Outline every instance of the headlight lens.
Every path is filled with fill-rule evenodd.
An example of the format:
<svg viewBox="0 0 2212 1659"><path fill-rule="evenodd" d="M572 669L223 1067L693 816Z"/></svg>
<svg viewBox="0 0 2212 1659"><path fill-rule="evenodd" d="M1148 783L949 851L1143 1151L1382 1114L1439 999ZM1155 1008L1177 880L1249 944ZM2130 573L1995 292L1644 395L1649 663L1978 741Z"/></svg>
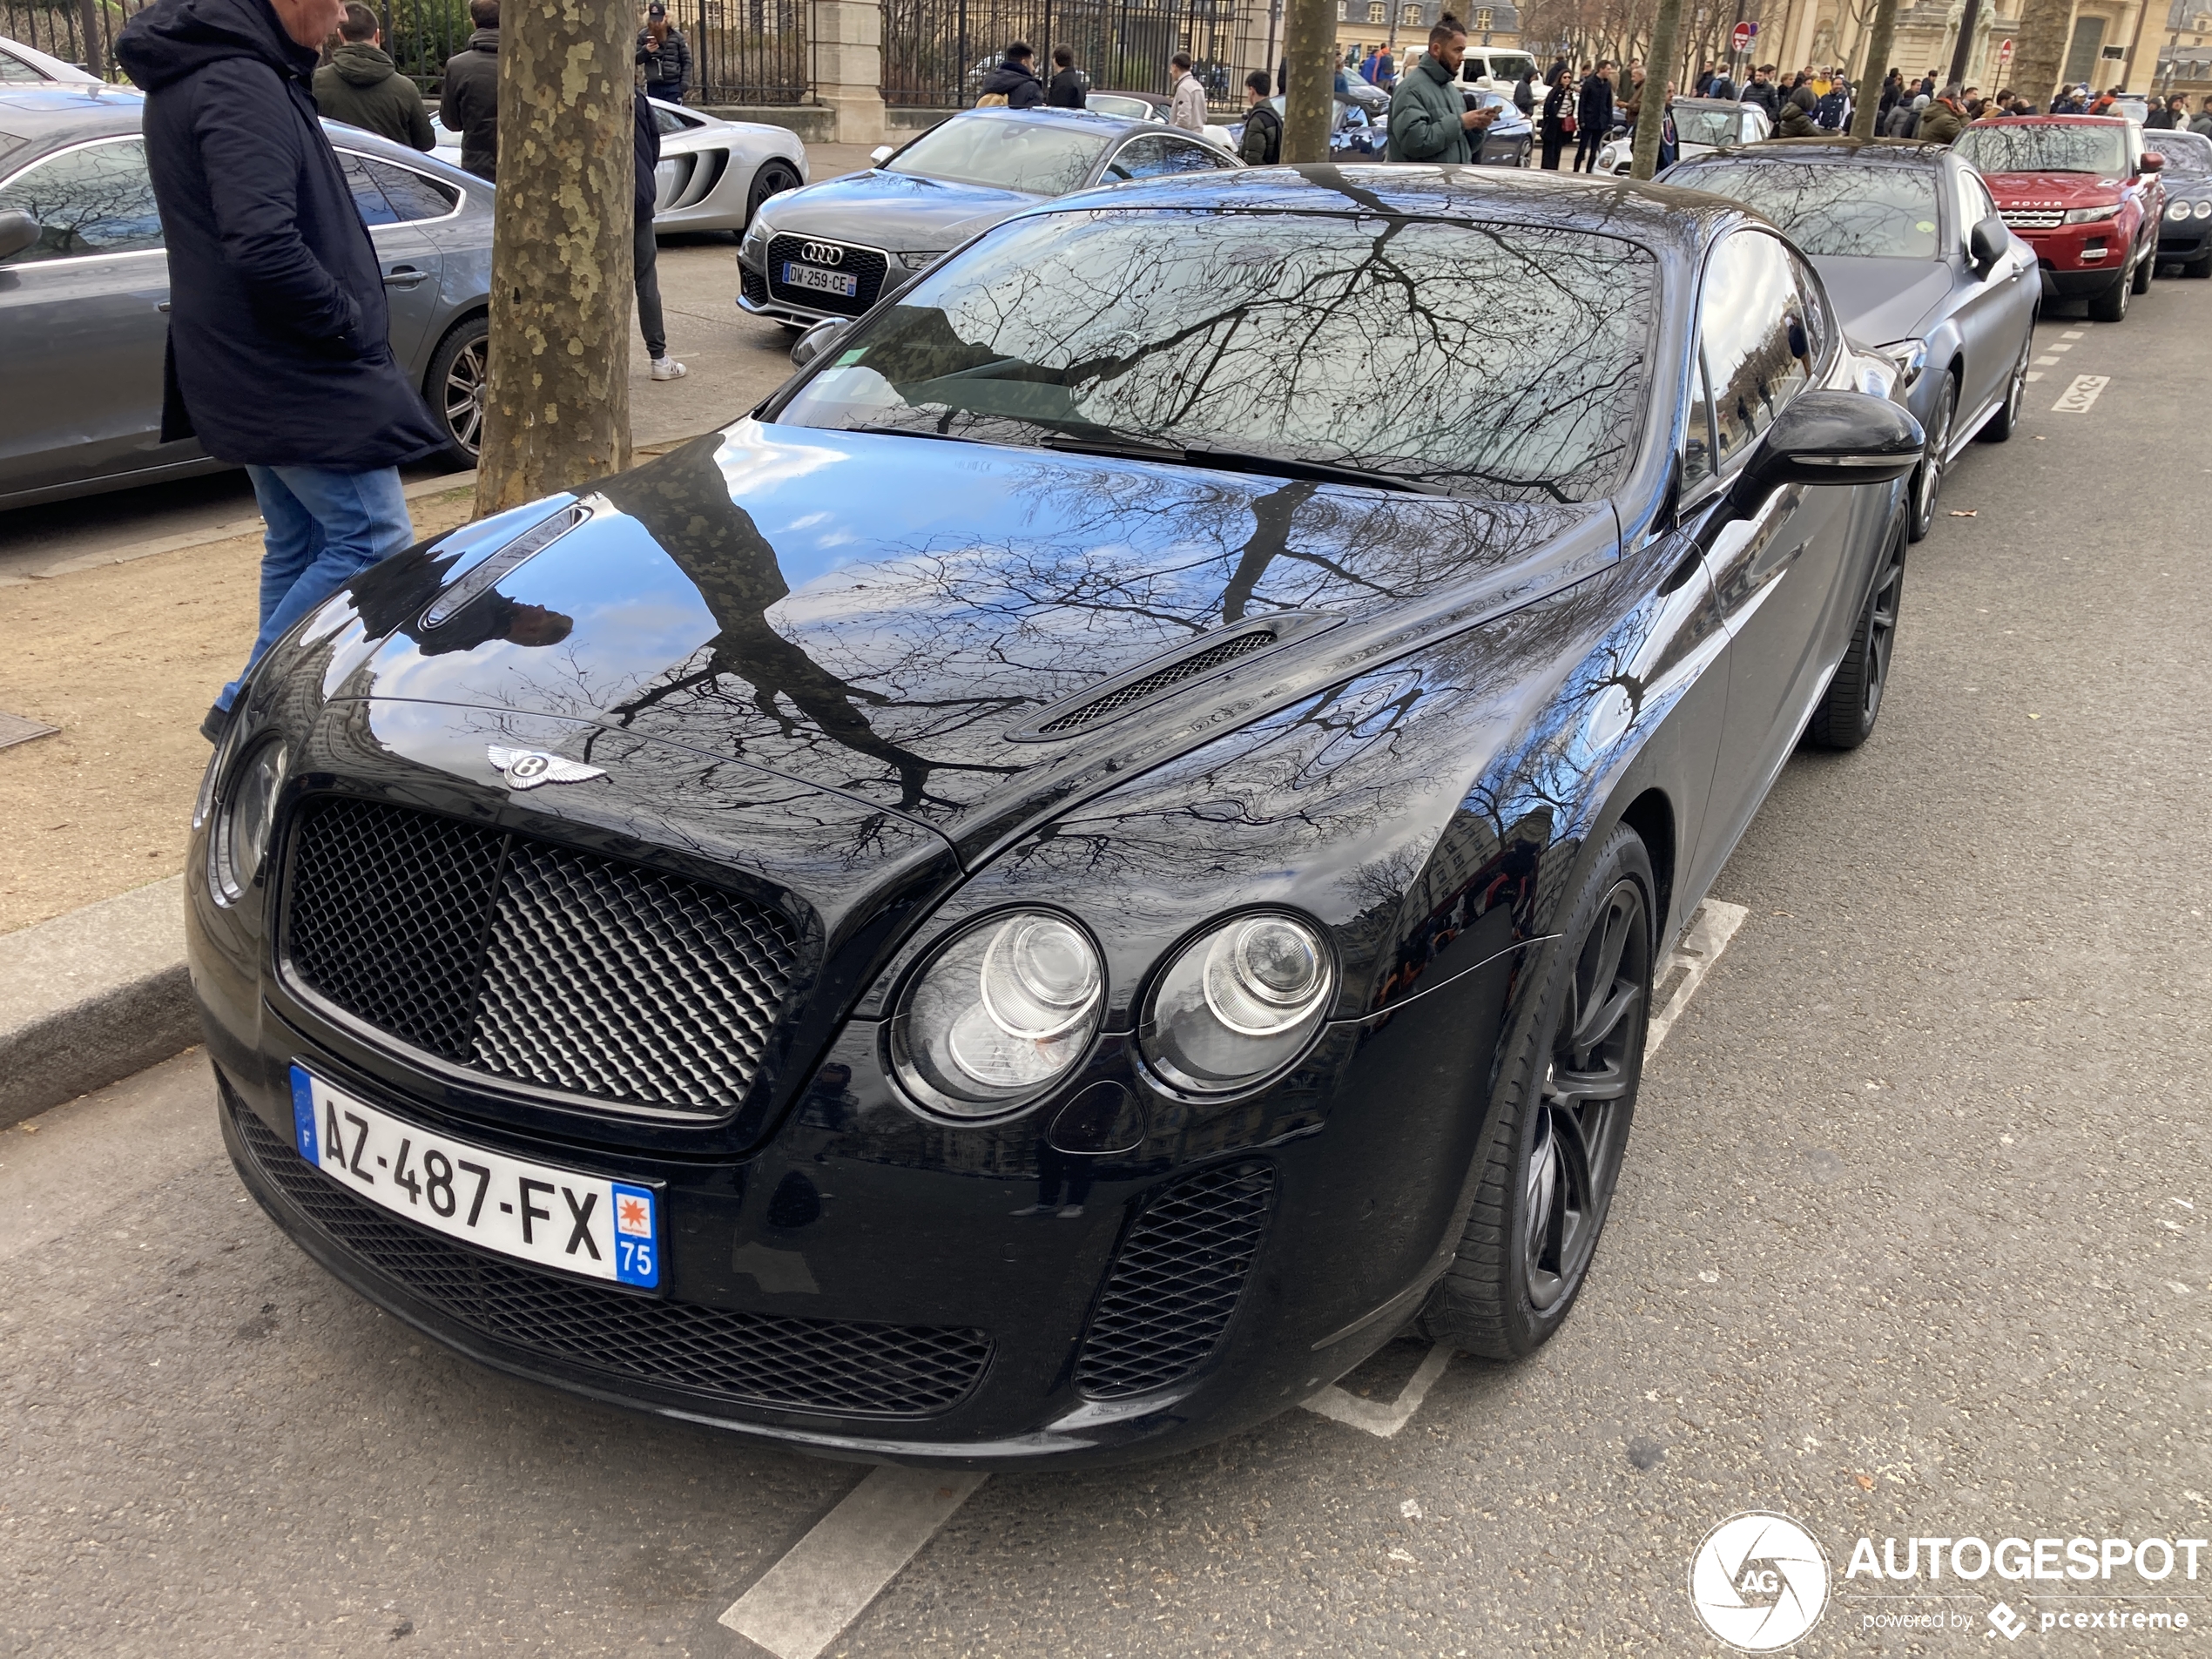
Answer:
<svg viewBox="0 0 2212 1659"><path fill-rule="evenodd" d="M219 893L227 901L237 902L260 873L270 839L276 799L284 779L289 755L282 742L271 742L255 752L235 775L222 805L213 839L213 875Z"/></svg>
<svg viewBox="0 0 2212 1659"><path fill-rule="evenodd" d="M2115 217L2119 210L2118 204L2101 206L2071 209L2065 213L2064 223L2079 224L2096 222Z"/></svg>
<svg viewBox="0 0 2212 1659"><path fill-rule="evenodd" d="M1170 1084L1190 1093L1217 1094L1249 1088L1294 1062L1325 1019L1337 982L1333 959L1318 933L1309 923L1285 914L1241 916L1190 944L1170 964L1156 990L1140 1042L1146 1060Z"/></svg>
<svg viewBox="0 0 2212 1659"><path fill-rule="evenodd" d="M899 252L895 256L904 269L912 272L923 270L942 256L942 250Z"/></svg>
<svg viewBox="0 0 2212 1659"><path fill-rule="evenodd" d="M2193 211L2195 218L2202 219L2212 216L2212 199L2197 200L2195 204Z"/></svg>
<svg viewBox="0 0 2212 1659"><path fill-rule="evenodd" d="M1892 342L1875 348L1898 367L1902 385L1909 388L1918 378L1927 361L1926 347L1922 340L1914 339Z"/></svg>
<svg viewBox="0 0 2212 1659"><path fill-rule="evenodd" d="M951 1116L975 1118L1004 1111L1033 1096L1076 1066L1088 1049L1103 1009L1105 985L1103 961L1089 936L1068 920L1045 912L1017 912L971 927L942 950L909 990L893 1028L894 1058L901 1080L926 1105Z"/></svg>
<svg viewBox="0 0 2212 1659"><path fill-rule="evenodd" d="M2171 219L2179 220L2188 219L2191 215L2191 205L2185 201L2176 201L2169 206L2167 216Z"/></svg>
<svg viewBox="0 0 2212 1659"><path fill-rule="evenodd" d="M765 260L765 250L770 234L762 213L756 210L754 217L741 239L738 253L740 260L749 263L758 263Z"/></svg>

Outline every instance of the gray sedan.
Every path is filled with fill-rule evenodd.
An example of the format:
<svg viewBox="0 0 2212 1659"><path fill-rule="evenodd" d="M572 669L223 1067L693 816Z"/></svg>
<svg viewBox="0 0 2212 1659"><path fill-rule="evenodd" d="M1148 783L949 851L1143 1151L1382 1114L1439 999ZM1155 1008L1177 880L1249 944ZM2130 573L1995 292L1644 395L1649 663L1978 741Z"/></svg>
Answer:
<svg viewBox="0 0 2212 1659"><path fill-rule="evenodd" d="M1928 455L1914 477L1911 535L1918 541L1932 524L1945 470L1972 438L2000 442L2012 435L2024 392L2041 285L2033 249L2006 228L1979 172L1946 147L1904 142L1811 138L1774 142L1684 161L1661 176L1665 182L1730 197L1764 213L1811 259L1849 335L1887 357L1899 370L1901 395L1927 433Z"/></svg>
<svg viewBox="0 0 2212 1659"><path fill-rule="evenodd" d="M194 441L159 442L169 283L164 244L140 135L142 98L116 87L42 85L0 87L0 351L9 395L0 401L0 508L84 495L219 469ZM327 127L377 253L390 307L389 343L448 434L453 465L473 466L481 424L492 228L490 186L446 164L358 130Z"/></svg>
<svg viewBox="0 0 2212 1659"><path fill-rule="evenodd" d="M826 319L857 316L904 286L947 251L1025 208L1095 185L1239 167L1238 159L1214 144L1144 121L1058 109L991 110L959 113L897 150L878 149L873 168L789 192L762 204L739 246L740 308L802 327Z"/></svg>

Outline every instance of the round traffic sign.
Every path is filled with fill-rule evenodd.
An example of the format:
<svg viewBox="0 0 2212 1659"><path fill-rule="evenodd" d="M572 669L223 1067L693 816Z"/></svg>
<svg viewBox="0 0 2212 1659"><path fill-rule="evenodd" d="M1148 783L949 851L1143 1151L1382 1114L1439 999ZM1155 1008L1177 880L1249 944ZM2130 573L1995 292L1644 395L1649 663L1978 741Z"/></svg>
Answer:
<svg viewBox="0 0 2212 1659"><path fill-rule="evenodd" d="M1740 54L1749 49L1758 30L1757 23L1746 20L1737 24L1734 27L1731 37L1733 50Z"/></svg>

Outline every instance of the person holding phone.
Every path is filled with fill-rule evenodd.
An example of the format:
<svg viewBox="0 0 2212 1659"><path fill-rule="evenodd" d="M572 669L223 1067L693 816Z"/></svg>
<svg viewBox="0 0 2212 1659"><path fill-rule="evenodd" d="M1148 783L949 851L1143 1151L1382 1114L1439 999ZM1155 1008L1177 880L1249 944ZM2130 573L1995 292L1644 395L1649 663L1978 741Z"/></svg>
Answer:
<svg viewBox="0 0 2212 1659"><path fill-rule="evenodd" d="M1465 26L1447 12L1429 32L1427 53L1399 81L1393 96L1388 117L1386 159L1392 162L1420 162L1463 165L1474 160L1480 148L1481 133L1495 121L1504 105L1469 110L1457 84L1467 46Z"/></svg>

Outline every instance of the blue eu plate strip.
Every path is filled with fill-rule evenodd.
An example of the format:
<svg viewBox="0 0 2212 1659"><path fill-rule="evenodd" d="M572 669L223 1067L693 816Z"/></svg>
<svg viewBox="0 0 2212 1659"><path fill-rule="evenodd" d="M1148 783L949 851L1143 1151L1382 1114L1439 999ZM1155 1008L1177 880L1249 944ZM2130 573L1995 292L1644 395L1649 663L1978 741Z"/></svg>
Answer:
<svg viewBox="0 0 2212 1659"><path fill-rule="evenodd" d="M650 1190L616 1182L610 1184L614 1208L617 1276L619 1282L644 1288L658 1288L659 1273L654 1194Z"/></svg>
<svg viewBox="0 0 2212 1659"><path fill-rule="evenodd" d="M312 1164L320 1164L315 1106L313 1096L313 1078L304 1068L294 1062L289 1070L294 1115L296 1144L301 1157Z"/></svg>

